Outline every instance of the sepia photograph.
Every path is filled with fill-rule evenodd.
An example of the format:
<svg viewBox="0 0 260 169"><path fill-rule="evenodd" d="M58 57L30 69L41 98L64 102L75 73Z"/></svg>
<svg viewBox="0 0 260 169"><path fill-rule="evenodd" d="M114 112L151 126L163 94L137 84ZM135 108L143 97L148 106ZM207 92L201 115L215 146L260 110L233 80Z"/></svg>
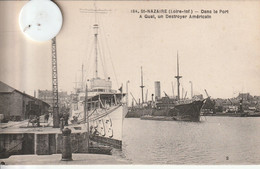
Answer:
<svg viewBox="0 0 260 169"><path fill-rule="evenodd" d="M149 165L191 166L244 165L248 167L260 164L260 16L260 1L254 0L207 0L187 0L183 1L171 0L164 1L156 0L126 0L120 1L100 0L0 0L0 163L0 167L26 165L57 165L66 167L68 165Z"/></svg>

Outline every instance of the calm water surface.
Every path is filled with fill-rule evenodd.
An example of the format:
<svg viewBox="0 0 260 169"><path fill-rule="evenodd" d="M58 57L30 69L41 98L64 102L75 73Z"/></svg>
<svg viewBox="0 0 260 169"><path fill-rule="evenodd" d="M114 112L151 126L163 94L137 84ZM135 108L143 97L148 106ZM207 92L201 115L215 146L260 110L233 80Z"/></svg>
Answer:
<svg viewBox="0 0 260 169"><path fill-rule="evenodd" d="M260 117L249 117L245 118L237 117L211 117L201 117L201 122L197 123L191 122L159 121L141 120L137 118L126 118L124 121L123 147L122 156L134 164L260 164Z"/></svg>

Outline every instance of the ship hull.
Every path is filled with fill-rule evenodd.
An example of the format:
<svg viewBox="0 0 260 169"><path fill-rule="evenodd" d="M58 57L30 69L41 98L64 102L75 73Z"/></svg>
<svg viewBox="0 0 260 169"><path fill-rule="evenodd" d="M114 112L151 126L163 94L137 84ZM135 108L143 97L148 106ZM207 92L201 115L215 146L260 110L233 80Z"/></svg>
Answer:
<svg viewBox="0 0 260 169"><path fill-rule="evenodd" d="M126 115L126 118L140 118L142 116L148 115L152 115L155 110L156 109L150 108L129 108L129 109Z"/></svg>
<svg viewBox="0 0 260 169"><path fill-rule="evenodd" d="M149 120L164 121L176 121L173 117L165 116L158 116L144 115L146 116L141 116L140 119L143 120Z"/></svg>
<svg viewBox="0 0 260 169"><path fill-rule="evenodd" d="M110 146L121 149L122 147L122 143L123 121L127 110L125 105L115 105L117 106L112 106L108 108L98 108L93 110L89 110L88 112L89 116L89 124L90 140ZM72 111L71 113L71 117L70 121L74 122L73 121L73 117L79 117L78 119L78 123L82 122L83 121L84 113L83 105L82 108L77 111Z"/></svg>
<svg viewBox="0 0 260 169"><path fill-rule="evenodd" d="M230 113L218 113L212 114L214 113L208 114L204 114L201 116L218 116L233 117L248 117L250 116L246 113L234 113L236 112L232 113L228 112Z"/></svg>
<svg viewBox="0 0 260 169"><path fill-rule="evenodd" d="M170 110L169 114L172 114L174 119L178 121L186 121L199 122L200 120L200 114L203 104L204 106L204 101L194 101L191 103L185 104L181 104L177 105L172 109Z"/></svg>
<svg viewBox="0 0 260 169"><path fill-rule="evenodd" d="M192 103L182 104L180 104L173 107L175 108L166 109L163 111L161 110L159 111L164 113L162 114L168 114L163 116L159 116L149 115L141 116L140 120L150 120L169 121L184 121L195 122L199 122L200 120L200 113L202 108L204 104L204 101L193 101Z"/></svg>

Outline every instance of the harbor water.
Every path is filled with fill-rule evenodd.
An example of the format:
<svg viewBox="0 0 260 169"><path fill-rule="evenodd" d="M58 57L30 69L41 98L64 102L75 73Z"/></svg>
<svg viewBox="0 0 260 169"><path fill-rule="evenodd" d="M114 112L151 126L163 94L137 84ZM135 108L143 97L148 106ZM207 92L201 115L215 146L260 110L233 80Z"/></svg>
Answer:
<svg viewBox="0 0 260 169"><path fill-rule="evenodd" d="M216 117L209 116L205 117L201 117L201 122L187 122L165 121L141 120L138 118L128 118L124 119L123 146L122 156L133 164L213 164L260 164L260 117Z"/></svg>

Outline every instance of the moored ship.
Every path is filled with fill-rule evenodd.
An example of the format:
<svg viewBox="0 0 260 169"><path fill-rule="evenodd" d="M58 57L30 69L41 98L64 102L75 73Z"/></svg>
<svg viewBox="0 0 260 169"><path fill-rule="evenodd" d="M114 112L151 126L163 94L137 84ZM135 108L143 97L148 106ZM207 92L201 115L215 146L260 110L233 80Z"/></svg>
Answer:
<svg viewBox="0 0 260 169"><path fill-rule="evenodd" d="M185 103L179 103L173 99L168 98L168 102L167 102L164 104L168 106L162 106L162 103L158 104L157 103L155 108L151 108L150 111L152 113L139 117L143 120L152 120L171 121L184 121L199 122L200 120L200 113L203 106L205 102L205 100L202 100L188 101ZM173 104L169 103L172 99ZM166 99L165 97L164 100Z"/></svg>
<svg viewBox="0 0 260 169"><path fill-rule="evenodd" d="M89 132L91 140L108 145L118 148L122 148L122 138L123 120L127 112L127 108L125 103L123 103L123 99L125 95L122 91L122 87L120 90L121 92L119 93L115 90L112 89L112 82L109 77L107 78L100 78L98 74L98 47L97 43L98 33L98 24L95 24L94 27L95 32L94 36L95 40L95 77L89 80L88 85L84 86L83 81L81 87L76 91L74 99L71 105L71 116L69 121L73 124L77 125L80 124L88 124L87 128Z"/></svg>
<svg viewBox="0 0 260 169"><path fill-rule="evenodd" d="M117 148L121 148L122 144L122 136L123 120L127 111L126 105L122 101L125 94L121 93L117 93L116 90L112 90L111 87L112 83L108 80L97 78L93 78L90 82L90 88L86 89L88 92L79 92L78 95L77 100L74 100L71 105L71 115L70 122L73 124L85 123L89 122L90 138L95 141L107 144ZM88 111L88 115L84 112ZM85 100L87 101L85 104Z"/></svg>
<svg viewBox="0 0 260 169"><path fill-rule="evenodd" d="M200 120L200 116L201 110L205 102L205 98L204 100L180 100L180 92L179 88L180 84L179 79L183 77L179 75L179 65L178 54L177 56L177 76L174 77L177 79L177 88L178 94L177 99L172 99L166 95L166 97L158 101L157 102L154 110L152 114L150 115L141 116L142 121L143 120L156 120L175 121L182 121L199 122ZM164 118L160 117L157 117L159 116L154 114L159 114L163 116L164 116Z"/></svg>

